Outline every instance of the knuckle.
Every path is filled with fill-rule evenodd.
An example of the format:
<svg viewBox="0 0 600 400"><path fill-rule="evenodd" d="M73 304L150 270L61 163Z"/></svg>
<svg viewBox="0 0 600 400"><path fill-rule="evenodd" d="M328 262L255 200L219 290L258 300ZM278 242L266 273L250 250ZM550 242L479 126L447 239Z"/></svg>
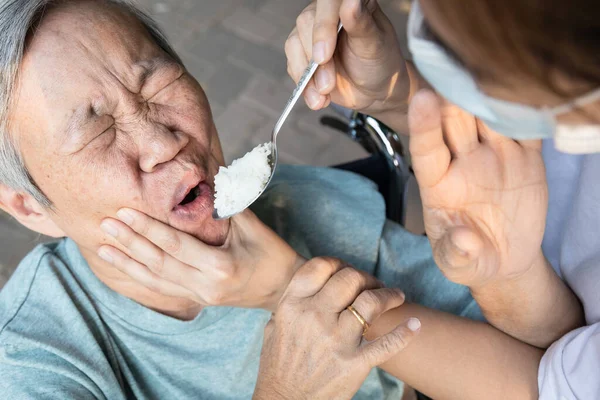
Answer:
<svg viewBox="0 0 600 400"><path fill-rule="evenodd" d="M330 22L326 21L318 21L314 23L313 29L313 33L315 37L321 38L325 38L335 32L334 27Z"/></svg>
<svg viewBox="0 0 600 400"><path fill-rule="evenodd" d="M395 289L391 289L394 294L393 295L399 299L399 303L402 304L404 304L406 300L406 293L402 290L398 288L393 288Z"/></svg>
<svg viewBox="0 0 600 400"><path fill-rule="evenodd" d="M366 10L367 10L371 13L372 13L377 9L378 5L376 0L361 0Z"/></svg>
<svg viewBox="0 0 600 400"><path fill-rule="evenodd" d="M115 259L114 266L119 270L127 274L127 275L131 275L131 271L136 270L134 269L139 268L139 264L127 256L123 255L117 253Z"/></svg>
<svg viewBox="0 0 600 400"><path fill-rule="evenodd" d="M165 251L171 254L178 254L181 249L181 239L177 234L169 232L164 236L162 241L163 243L163 247Z"/></svg>
<svg viewBox="0 0 600 400"><path fill-rule="evenodd" d="M344 282L346 287L355 290L362 286L365 283L366 279L364 275L356 269L350 267L346 267L338 272L340 279Z"/></svg>
<svg viewBox="0 0 600 400"><path fill-rule="evenodd" d="M124 273L127 273L127 266L125 261L120 257L116 257L114 260L114 262L112 265L118 270Z"/></svg>
<svg viewBox="0 0 600 400"><path fill-rule="evenodd" d="M373 311L379 309L382 305L382 301L380 297L375 292L371 291L363 291L358 297L356 301L357 305L362 309L366 311Z"/></svg>
<svg viewBox="0 0 600 400"><path fill-rule="evenodd" d="M286 40L284 44L284 49L285 53L289 56L289 55L293 54L294 48L301 44L298 35L293 32L292 32L288 38Z"/></svg>
<svg viewBox="0 0 600 400"><path fill-rule="evenodd" d="M298 28L309 27L313 25L315 18L315 11L311 8L310 7L305 9L300 13L296 19L296 24Z"/></svg>
<svg viewBox="0 0 600 400"><path fill-rule="evenodd" d="M288 37L284 43L284 52L286 55L288 59L292 53L292 48L293 44L291 43L291 39ZM288 74L289 72L289 61L288 63Z"/></svg>
<svg viewBox="0 0 600 400"><path fill-rule="evenodd" d="M214 270L216 276L218 280L224 281L228 281L233 279L236 275L236 268L232 265L228 263L221 263L217 265L217 266Z"/></svg>
<svg viewBox="0 0 600 400"><path fill-rule="evenodd" d="M317 268L325 273L331 273L335 272L338 268L340 261L334 258L328 257L319 257L313 259Z"/></svg>
<svg viewBox="0 0 600 400"><path fill-rule="evenodd" d="M136 220L135 230L140 234L144 236L146 236L150 233L151 227L151 226L150 222L148 218L140 218Z"/></svg>
<svg viewBox="0 0 600 400"><path fill-rule="evenodd" d="M164 253L161 251L157 251L151 255L147 264L147 267L153 272L158 275L160 275L163 273L165 260Z"/></svg>
<svg viewBox="0 0 600 400"><path fill-rule="evenodd" d="M311 277L315 281L320 281L324 277L330 277L335 274L338 269L340 264L339 260L333 258L325 257L317 257L310 260L305 264L305 267L302 272Z"/></svg>
<svg viewBox="0 0 600 400"><path fill-rule="evenodd" d="M120 231L118 236L117 239L121 244L130 249L132 245L134 240L134 235L131 230L127 229L124 229Z"/></svg>
<svg viewBox="0 0 600 400"><path fill-rule="evenodd" d="M445 117L450 118L454 118L461 117L462 115L462 111L457 107L451 103L447 101L444 101L441 108L442 116Z"/></svg>

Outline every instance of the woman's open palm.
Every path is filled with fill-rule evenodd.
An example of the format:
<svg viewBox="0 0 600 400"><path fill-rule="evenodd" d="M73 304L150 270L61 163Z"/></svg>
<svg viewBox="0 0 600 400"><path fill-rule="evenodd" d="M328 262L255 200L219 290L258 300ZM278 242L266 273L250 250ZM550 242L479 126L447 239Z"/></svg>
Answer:
<svg viewBox="0 0 600 400"><path fill-rule="evenodd" d="M414 169L420 189L424 210L425 225L437 264L450 280L474 288L496 281L516 277L525 272L541 254L541 246L545 225L548 195L540 141L517 142L493 132L480 121L453 105L442 100L430 91L422 91L415 96L409 111L410 148Z"/></svg>

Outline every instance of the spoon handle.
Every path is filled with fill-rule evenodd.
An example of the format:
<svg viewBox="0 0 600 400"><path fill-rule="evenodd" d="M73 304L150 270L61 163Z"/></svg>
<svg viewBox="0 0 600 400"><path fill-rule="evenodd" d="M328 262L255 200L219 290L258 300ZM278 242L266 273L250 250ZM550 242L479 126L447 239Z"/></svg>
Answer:
<svg viewBox="0 0 600 400"><path fill-rule="evenodd" d="M275 125L273 131L272 140L274 143L281 127L289 115L294 106L295 105L313 76L319 65L311 59L308 65L300 79L290 98L289 98L281 115ZM339 22L337 31L338 35L342 28L341 22Z"/></svg>

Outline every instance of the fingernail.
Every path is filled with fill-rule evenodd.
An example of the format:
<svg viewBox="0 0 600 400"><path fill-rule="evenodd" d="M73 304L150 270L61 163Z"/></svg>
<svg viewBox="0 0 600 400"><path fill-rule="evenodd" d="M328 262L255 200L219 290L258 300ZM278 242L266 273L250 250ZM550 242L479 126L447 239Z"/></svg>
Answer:
<svg viewBox="0 0 600 400"><path fill-rule="evenodd" d="M320 99L320 94L313 88L311 87L306 90L306 97L309 107L314 108L318 106Z"/></svg>
<svg viewBox="0 0 600 400"><path fill-rule="evenodd" d="M111 236L116 237L118 236L118 230L117 228L112 222L108 221L103 221L101 224L101 229L106 233Z"/></svg>
<svg viewBox="0 0 600 400"><path fill-rule="evenodd" d="M114 263L113 257L109 254L109 252L103 249L100 249L98 252L99 257L103 259L105 261L112 264L113 263Z"/></svg>
<svg viewBox="0 0 600 400"><path fill-rule="evenodd" d="M406 297L404 292L400 290L398 290L399 297L400 295L403 301L404 300L405 300Z"/></svg>
<svg viewBox="0 0 600 400"><path fill-rule="evenodd" d="M410 318L407 323L407 327L410 328L408 329L414 332L418 331L421 327L421 323L419 319L415 318Z"/></svg>
<svg viewBox="0 0 600 400"><path fill-rule="evenodd" d="M317 43L313 46L313 61L319 64L323 63L325 60L326 43L322 41Z"/></svg>
<svg viewBox="0 0 600 400"><path fill-rule="evenodd" d="M126 209L122 209L117 212L117 214L118 218L123 222L128 225L132 224L134 220L134 218L131 212Z"/></svg>
<svg viewBox="0 0 600 400"><path fill-rule="evenodd" d="M322 91L327 89L331 83L331 79L330 79L328 71L325 69L318 69L316 75L316 83L319 90Z"/></svg>

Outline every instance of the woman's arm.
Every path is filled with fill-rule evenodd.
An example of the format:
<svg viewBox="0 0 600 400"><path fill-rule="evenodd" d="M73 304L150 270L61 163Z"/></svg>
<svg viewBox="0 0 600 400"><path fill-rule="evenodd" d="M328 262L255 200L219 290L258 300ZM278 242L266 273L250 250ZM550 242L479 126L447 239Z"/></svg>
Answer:
<svg viewBox="0 0 600 400"><path fill-rule="evenodd" d="M406 304L401 307L387 312L374 323L367 335L367 339L372 339L388 332L410 316L419 318L422 324L420 334L411 341L411 345L385 363L381 365L384 370L402 380L419 391L435 399L479 400L510 399L538 399L538 366L544 351L519 341L501 332L487 324L473 321L413 304Z"/></svg>
<svg viewBox="0 0 600 400"><path fill-rule="evenodd" d="M567 333L584 325L585 321L582 306L577 297L555 272L544 256L540 254L539 260L518 278L496 282L470 291L489 322L499 329L523 341L545 348Z"/></svg>
<svg viewBox="0 0 600 400"><path fill-rule="evenodd" d="M414 96L409 113L411 157L423 204L425 225L436 263L449 280L469 287L489 322L506 333L535 346L546 347L565 333L583 324L581 304L546 262L541 249L548 204L548 193L540 141L516 141L502 136L490 129L477 119L429 91L421 91Z"/></svg>

